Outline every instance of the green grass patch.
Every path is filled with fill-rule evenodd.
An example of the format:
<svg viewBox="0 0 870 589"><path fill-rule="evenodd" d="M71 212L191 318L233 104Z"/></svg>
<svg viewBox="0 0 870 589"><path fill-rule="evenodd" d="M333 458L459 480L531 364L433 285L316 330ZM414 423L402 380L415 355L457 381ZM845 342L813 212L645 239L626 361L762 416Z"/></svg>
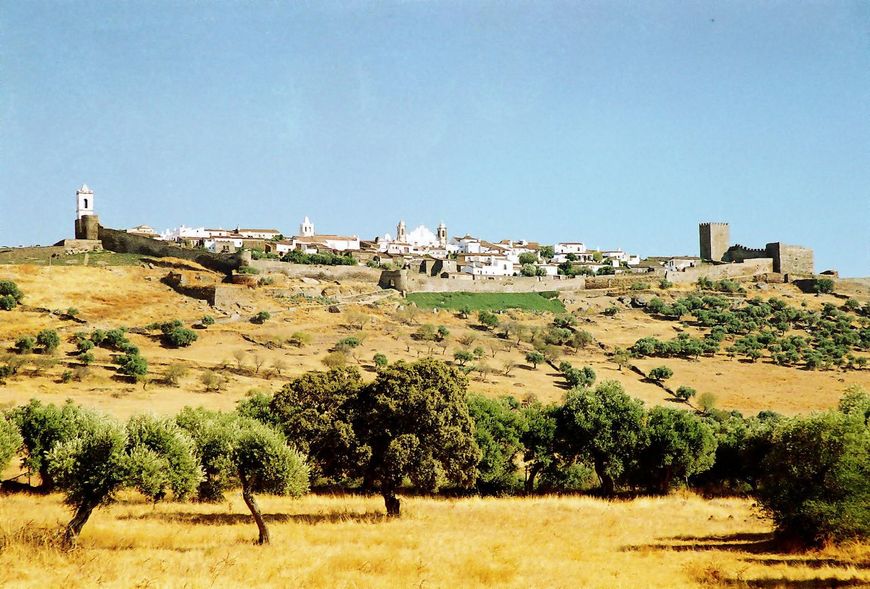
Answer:
<svg viewBox="0 0 870 589"><path fill-rule="evenodd" d="M556 290L537 293L481 293L459 292L435 293L411 293L407 295L407 300L416 304L419 308L428 309L437 308L457 311L464 307L468 307L471 311L488 310L494 311L508 309L519 309L531 311L545 311L553 313L565 313L565 307L559 299Z"/></svg>
<svg viewBox="0 0 870 589"><path fill-rule="evenodd" d="M88 255L88 266L128 266L140 264L142 258L149 257L136 254L118 253L106 251L83 253L68 255L62 255L52 258L52 254L57 254L57 248L9 248L0 250L0 264L10 264L14 265L21 264L67 266L80 266L84 264L85 256Z"/></svg>

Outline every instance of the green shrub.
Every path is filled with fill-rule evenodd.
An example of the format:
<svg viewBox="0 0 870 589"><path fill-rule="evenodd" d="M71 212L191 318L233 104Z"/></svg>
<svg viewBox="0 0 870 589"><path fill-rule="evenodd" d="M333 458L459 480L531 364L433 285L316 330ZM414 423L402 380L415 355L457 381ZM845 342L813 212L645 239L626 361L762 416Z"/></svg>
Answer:
<svg viewBox="0 0 870 589"><path fill-rule="evenodd" d="M0 310L12 310L19 304L23 297L22 293L18 287L14 282L7 280L0 280Z"/></svg>
<svg viewBox="0 0 870 589"><path fill-rule="evenodd" d="M288 339L288 344L300 348L304 347L310 343L312 339L310 334L303 332L294 332Z"/></svg>
<svg viewBox="0 0 870 589"><path fill-rule="evenodd" d="M652 369L648 374L648 378L656 382L662 382L668 379L673 375L673 370L666 366L660 366Z"/></svg>
<svg viewBox="0 0 870 589"><path fill-rule="evenodd" d="M60 339L58 333L54 330L48 329L40 331L36 338L36 343L41 346L44 353L52 354L60 344Z"/></svg>
<svg viewBox="0 0 870 589"><path fill-rule="evenodd" d="M685 483L690 476L706 471L713 465L717 443L712 428L702 420L686 411L657 406L650 411L647 419L645 444L640 453L639 464L640 482L649 489L661 493L666 493L679 481Z"/></svg>
<svg viewBox="0 0 870 589"><path fill-rule="evenodd" d="M260 311L251 318L251 322L257 324L263 324L271 318L271 314L267 311Z"/></svg>
<svg viewBox="0 0 870 589"><path fill-rule="evenodd" d="M76 342L77 352L80 354L84 354L88 352L94 348L94 344L91 340L85 339L78 339Z"/></svg>
<svg viewBox="0 0 870 589"><path fill-rule="evenodd" d="M525 359L528 363L532 364L532 367L536 369L539 364L545 362L545 358L543 354L537 351L532 351L525 354Z"/></svg>
<svg viewBox="0 0 870 589"><path fill-rule="evenodd" d="M499 323L499 319L497 315L490 311L484 310L478 311L478 320L480 324L490 329L498 327Z"/></svg>
<svg viewBox="0 0 870 589"><path fill-rule="evenodd" d="M674 394L676 398L682 401L687 401L696 395L696 391L694 388L683 385L678 388Z"/></svg>
<svg viewBox="0 0 870 589"><path fill-rule="evenodd" d="M785 420L774 429L771 450L764 460L757 495L760 503L773 519L780 535L810 544L819 544L832 540L837 541L853 538L866 538L870 532L870 431L861 415L832 412Z"/></svg>
<svg viewBox="0 0 870 589"><path fill-rule="evenodd" d="M198 339L197 334L192 330L182 327L175 327L167 332L163 333L162 339L165 345L176 348L189 346Z"/></svg>
<svg viewBox="0 0 870 589"><path fill-rule="evenodd" d="M117 361L120 373L128 377L135 382L144 380L148 372L148 362L142 357L135 353L126 353L120 357Z"/></svg>
<svg viewBox="0 0 870 589"><path fill-rule="evenodd" d="M500 399L491 399L478 394L473 394L468 397L468 411L475 424L475 440L481 452L481 457L478 463L477 490L484 494L499 494L511 492L519 489L521 485L516 466L516 462L523 449L521 438L524 428L524 421L517 402L511 397L504 397Z"/></svg>
<svg viewBox="0 0 870 589"><path fill-rule="evenodd" d="M813 290L818 293L825 294L833 293L835 284L833 280L828 278L820 278L815 280L813 286Z"/></svg>
<svg viewBox="0 0 870 589"><path fill-rule="evenodd" d="M20 336L16 341L14 345L15 351L20 354L27 354L32 352L36 343L35 339L31 336Z"/></svg>
<svg viewBox="0 0 870 589"><path fill-rule="evenodd" d="M201 318L200 324L205 327L211 326L215 323L215 319L211 316L210 315L206 315Z"/></svg>
<svg viewBox="0 0 870 589"><path fill-rule="evenodd" d="M385 354L380 353L376 353L373 358L373 361L376 367L381 368L388 366L388 359Z"/></svg>

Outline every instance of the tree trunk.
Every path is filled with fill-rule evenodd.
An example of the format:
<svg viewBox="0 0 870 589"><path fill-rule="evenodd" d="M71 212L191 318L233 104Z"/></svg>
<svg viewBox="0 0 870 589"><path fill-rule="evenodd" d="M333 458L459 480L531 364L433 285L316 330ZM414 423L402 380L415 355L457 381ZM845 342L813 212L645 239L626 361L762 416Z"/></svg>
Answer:
<svg viewBox="0 0 870 589"><path fill-rule="evenodd" d="M83 527L86 523L91 515L96 505L91 503L83 503L77 509L73 518L66 527L63 539L63 545L67 548L74 548L77 543L77 539Z"/></svg>
<svg viewBox="0 0 870 589"><path fill-rule="evenodd" d="M259 532L258 544L270 544L270 537L268 529L266 525L259 507L254 497L249 484L243 480L243 498L246 504L253 516L257 525Z"/></svg>
<svg viewBox="0 0 870 589"><path fill-rule="evenodd" d="M392 489L384 489L382 492L384 498L386 510L389 517L400 517L400 501Z"/></svg>
<svg viewBox="0 0 870 589"><path fill-rule="evenodd" d="M602 494L606 496L613 496L615 492L615 483L612 477L607 474L606 469L603 463L596 460L594 463L596 473L601 483Z"/></svg>
<svg viewBox="0 0 870 589"><path fill-rule="evenodd" d="M525 482L525 494L531 494L534 490L534 486L536 477L541 470L541 466L538 464L534 464L529 468L527 478Z"/></svg>

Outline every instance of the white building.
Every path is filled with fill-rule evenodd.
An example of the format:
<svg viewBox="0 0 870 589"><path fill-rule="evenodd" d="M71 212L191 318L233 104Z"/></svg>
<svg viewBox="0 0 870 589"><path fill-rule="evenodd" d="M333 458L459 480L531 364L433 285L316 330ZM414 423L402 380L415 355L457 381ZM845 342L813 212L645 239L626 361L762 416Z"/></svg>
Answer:
<svg viewBox="0 0 870 589"><path fill-rule="evenodd" d="M462 257L460 262L463 272L477 276L514 276L514 263L504 256L489 254L469 254Z"/></svg>
<svg viewBox="0 0 870 589"><path fill-rule="evenodd" d="M191 240L202 240L215 237L230 236L230 231L222 229L207 229L203 227L194 228L181 225L180 227L167 229L160 234L160 239L167 241L177 242Z"/></svg>
<svg viewBox="0 0 870 589"><path fill-rule="evenodd" d="M587 252L586 247L584 243L580 242L562 242L554 244L554 254L582 254Z"/></svg>
<svg viewBox="0 0 870 589"><path fill-rule="evenodd" d="M453 238L452 243L456 248L456 254L479 254L484 253L484 248L481 240L468 235L461 237Z"/></svg>
<svg viewBox="0 0 870 589"><path fill-rule="evenodd" d="M155 239L159 238L159 236L156 232L151 226L145 225L140 225L135 227L127 229L126 232L132 234L144 237Z"/></svg>
<svg viewBox="0 0 870 589"><path fill-rule="evenodd" d="M234 234L244 238L269 240L277 238L281 235L280 231L273 229L245 229L236 227Z"/></svg>

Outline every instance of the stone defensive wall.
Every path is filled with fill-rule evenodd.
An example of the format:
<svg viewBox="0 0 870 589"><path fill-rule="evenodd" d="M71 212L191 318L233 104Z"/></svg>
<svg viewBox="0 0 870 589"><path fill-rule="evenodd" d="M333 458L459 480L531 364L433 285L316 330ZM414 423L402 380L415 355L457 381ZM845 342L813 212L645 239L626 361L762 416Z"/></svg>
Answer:
<svg viewBox="0 0 870 589"><path fill-rule="evenodd" d="M251 296L249 287L241 285L225 284L210 284L202 285L191 282L184 274L177 272L171 272L160 281L169 286L179 293L192 298L206 301L211 306L227 311L232 311L236 308L252 304L253 300Z"/></svg>
<svg viewBox="0 0 870 589"><path fill-rule="evenodd" d="M229 275L240 267L245 264L243 255L239 253L231 254L218 254L198 249L183 248L172 244L100 226L99 231L99 238L104 249L119 253L127 253L145 255L157 257L173 257L193 261L206 268Z"/></svg>
<svg viewBox="0 0 870 589"><path fill-rule="evenodd" d="M582 277L476 277L469 275L451 275L447 278L436 278L417 273L409 272L407 278L407 292L501 292L516 293L577 290L586 288L586 279Z"/></svg>
<svg viewBox="0 0 870 589"><path fill-rule="evenodd" d="M689 268L682 271L667 271L664 276L668 281L678 284L694 283L700 278L705 277L711 280L733 279L734 280L759 278L774 273L774 263L772 258L756 258L754 259L747 259L742 262L716 265L705 265Z"/></svg>
<svg viewBox="0 0 870 589"><path fill-rule="evenodd" d="M351 280L368 281L373 283L378 282L382 270L361 265L353 266L332 266L297 264L266 259L252 260L248 265L258 270L262 273L280 273L292 278L311 278L319 280Z"/></svg>

